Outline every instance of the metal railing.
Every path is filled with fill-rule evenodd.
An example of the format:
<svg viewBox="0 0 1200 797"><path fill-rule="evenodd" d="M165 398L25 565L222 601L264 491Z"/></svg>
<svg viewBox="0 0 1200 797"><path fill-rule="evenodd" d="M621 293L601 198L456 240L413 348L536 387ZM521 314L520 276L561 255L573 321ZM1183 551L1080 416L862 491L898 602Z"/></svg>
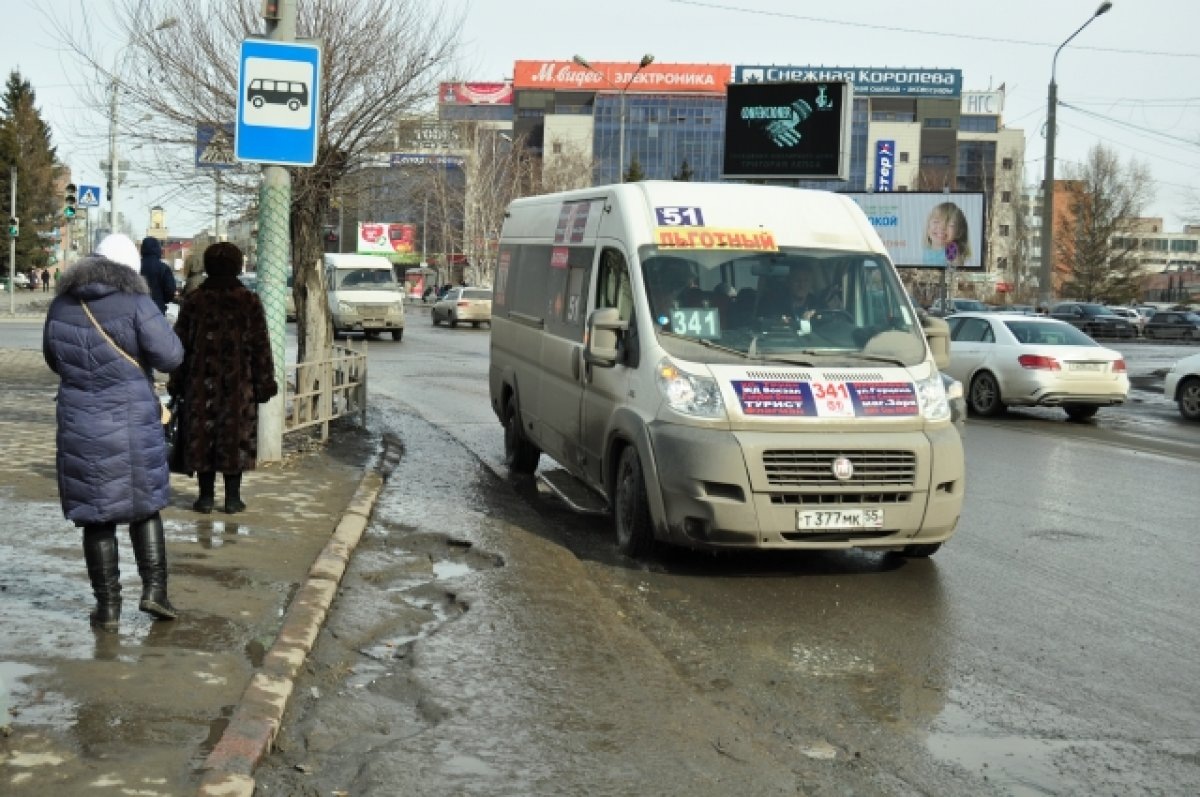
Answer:
<svg viewBox="0 0 1200 797"><path fill-rule="evenodd" d="M366 341L359 352L349 344L332 346L326 358L290 365L285 370L288 392L284 418L284 435L320 425L321 441L328 440L329 424L334 419L356 413L360 414L360 423L366 425L367 397L367 366Z"/></svg>

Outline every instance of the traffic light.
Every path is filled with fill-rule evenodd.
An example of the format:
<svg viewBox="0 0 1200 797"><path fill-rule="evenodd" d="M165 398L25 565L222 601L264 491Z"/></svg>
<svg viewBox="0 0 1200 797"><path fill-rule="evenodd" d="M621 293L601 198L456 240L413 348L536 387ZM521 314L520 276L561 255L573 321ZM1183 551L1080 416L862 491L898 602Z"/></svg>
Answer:
<svg viewBox="0 0 1200 797"><path fill-rule="evenodd" d="M19 237L19 217L12 216L9 220L9 225L8 229L10 238L15 238Z"/></svg>
<svg viewBox="0 0 1200 797"><path fill-rule="evenodd" d="M73 219L76 214L76 204L77 200L76 193L76 185L71 183L66 186L66 191L64 212L64 216L68 219Z"/></svg>

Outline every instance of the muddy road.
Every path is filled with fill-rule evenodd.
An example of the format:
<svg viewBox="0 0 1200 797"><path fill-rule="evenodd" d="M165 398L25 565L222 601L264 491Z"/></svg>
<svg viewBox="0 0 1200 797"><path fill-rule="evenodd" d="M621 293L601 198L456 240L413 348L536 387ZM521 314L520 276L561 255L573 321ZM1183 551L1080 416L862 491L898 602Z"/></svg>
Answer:
<svg viewBox="0 0 1200 797"><path fill-rule="evenodd" d="M868 794L1182 794L1200 782L1200 702L1194 695L1200 634L1191 618L1200 593L1194 533L1200 472L1200 429L1175 422L1157 401L1147 420L1079 425L1037 411L967 427L968 499L958 535L929 562L855 552L712 556L673 551L641 563L616 556L607 520L573 514L525 480L510 478L500 464L501 430L486 402L486 330L426 329L415 312L403 343L372 345L372 388L379 422L407 448L386 488L289 711L276 752L257 773L260 794Z"/></svg>

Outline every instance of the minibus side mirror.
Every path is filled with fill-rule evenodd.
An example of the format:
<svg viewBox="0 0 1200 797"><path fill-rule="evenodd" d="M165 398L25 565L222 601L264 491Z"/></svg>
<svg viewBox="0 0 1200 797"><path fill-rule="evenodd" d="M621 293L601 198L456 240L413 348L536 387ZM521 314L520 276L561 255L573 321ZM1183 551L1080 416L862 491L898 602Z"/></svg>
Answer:
<svg viewBox="0 0 1200 797"><path fill-rule="evenodd" d="M589 316L583 354L585 362L596 367L613 367L617 362L619 354L618 346L621 336L628 328L628 323L620 320L618 308L598 308Z"/></svg>
<svg viewBox="0 0 1200 797"><path fill-rule="evenodd" d="M950 360L950 333L948 323L943 319L926 315L921 315L921 323L937 368L943 370L948 367Z"/></svg>

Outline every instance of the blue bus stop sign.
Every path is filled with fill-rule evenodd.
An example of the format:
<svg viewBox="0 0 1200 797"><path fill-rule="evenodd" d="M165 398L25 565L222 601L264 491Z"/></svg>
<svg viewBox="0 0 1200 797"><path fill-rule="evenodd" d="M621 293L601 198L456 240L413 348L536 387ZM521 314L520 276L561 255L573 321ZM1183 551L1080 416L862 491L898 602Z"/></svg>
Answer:
<svg viewBox="0 0 1200 797"><path fill-rule="evenodd" d="M235 156L239 161L292 166L313 166L316 161L318 138L319 81L321 70L321 50L316 44L250 39L242 42L239 68L238 95L235 131Z"/></svg>

